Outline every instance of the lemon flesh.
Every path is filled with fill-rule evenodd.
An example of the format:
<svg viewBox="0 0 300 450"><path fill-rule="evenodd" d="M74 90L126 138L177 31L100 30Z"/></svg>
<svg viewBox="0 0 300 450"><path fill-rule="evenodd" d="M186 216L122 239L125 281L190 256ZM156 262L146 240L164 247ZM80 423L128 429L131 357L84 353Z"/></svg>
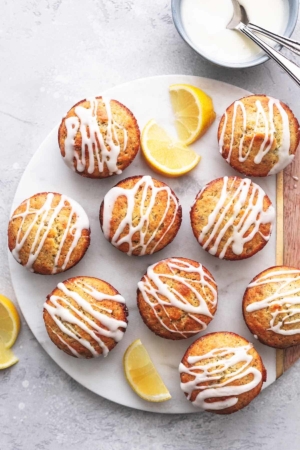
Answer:
<svg viewBox="0 0 300 450"><path fill-rule="evenodd" d="M199 162L201 158L197 153L180 142L176 141L169 136L167 132L152 119L146 125L143 129L141 143L142 152L147 162L154 171L169 177L178 177L184 175L192 170Z"/></svg>
<svg viewBox="0 0 300 450"><path fill-rule="evenodd" d="M0 339L7 350L12 347L16 340L20 329L20 320L18 312L14 304L9 299L4 296L0 294Z"/></svg>
<svg viewBox="0 0 300 450"><path fill-rule="evenodd" d="M127 381L136 394L145 400L152 402L162 402L171 399L171 395L162 380L151 360L147 351L139 339L137 339L128 347L124 355L123 362L124 370Z"/></svg>
<svg viewBox="0 0 300 450"><path fill-rule="evenodd" d="M15 364L19 361L17 357L15 356L11 350L6 348L3 341L0 340L0 370L3 369L10 367Z"/></svg>
<svg viewBox="0 0 300 450"><path fill-rule="evenodd" d="M181 142L186 145L192 144L194 142L206 132L215 119L216 115L214 108L212 99L203 91L197 87L185 84L174 84L169 87L172 107L175 115L175 124L178 136Z"/></svg>

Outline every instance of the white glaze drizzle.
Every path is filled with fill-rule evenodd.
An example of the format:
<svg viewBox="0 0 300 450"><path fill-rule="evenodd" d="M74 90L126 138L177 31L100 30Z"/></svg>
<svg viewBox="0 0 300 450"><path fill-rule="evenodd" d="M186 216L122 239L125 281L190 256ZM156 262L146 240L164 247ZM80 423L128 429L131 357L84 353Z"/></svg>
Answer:
<svg viewBox="0 0 300 450"><path fill-rule="evenodd" d="M294 156L289 154L290 146L290 136L289 119L287 114L280 101L268 96L268 114L266 113L262 104L258 99L256 102L256 119L253 133L253 137L243 156L244 142L247 130L247 113L243 102L239 100L234 103L233 108L233 114L231 128L231 137L228 155L226 161L230 163L233 149L235 127L238 108L241 109L243 120L243 129L242 136L240 137L238 157L239 162L243 162L247 160L251 152L256 134L263 123L265 136L259 150L254 159L254 164L260 164L263 158L272 148L276 132L274 121L274 106L276 106L281 116L282 122L282 141L277 153L278 159L276 163L270 170L268 175L276 174L282 170L293 160ZM219 144L220 153L223 153L224 139L228 121L228 115L226 111L223 126L220 137Z"/></svg>
<svg viewBox="0 0 300 450"><path fill-rule="evenodd" d="M90 296L99 303L93 305L78 293L68 289L64 283L60 283L56 286L64 293L67 298L57 295L53 295L49 298L52 304L45 302L44 307L48 312L53 320L63 333L75 340L91 352L92 356L96 357L100 354L94 347L90 341L83 338L75 332L72 325L78 326L92 338L101 348L104 356L107 356L109 350L101 338L101 336L109 337L118 342L123 338L124 332L118 328L127 328L127 323L104 314L103 311L113 313L101 305L101 301L106 300L110 300L125 304L124 298L120 295L111 295L105 294L97 290L87 283L82 281L75 281L75 285ZM71 346L67 342L62 336L57 335L64 344L70 349L74 356L79 357L78 352ZM97 321L101 323L103 327L98 325L86 315L92 316ZM77 303L77 306L72 305L68 297ZM75 317L74 312L79 318Z"/></svg>
<svg viewBox="0 0 300 450"><path fill-rule="evenodd" d="M189 316L202 326L201 331L207 328L206 324L193 314L200 314L211 318L213 317L209 310L207 302L214 308L217 302L217 292L214 286L215 282L207 273L205 273L201 264L196 267L188 262L180 259L172 258L160 262L165 262L171 273L156 273L154 270L158 263L148 267L145 279L138 282L138 287L142 295L144 300L152 309L157 319L164 328L173 333L178 333L182 335L198 333L199 329L182 332L176 326L173 322L173 330L165 324L157 312L156 307L160 305L168 317L166 306L173 306L178 308L183 311L187 312ZM166 284L165 279L172 279L187 287L194 294L199 304L195 306L188 302L183 295L174 288L172 288ZM200 275L197 280L188 279L183 275L176 275L176 269L186 274L193 273ZM205 288L209 288L212 298L209 298L205 292ZM149 298L153 297L155 302ZM198 288L194 286L196 284Z"/></svg>
<svg viewBox="0 0 300 450"><path fill-rule="evenodd" d="M281 335L294 335L300 333L300 318L295 318L296 314L300 316L300 270L277 270L279 271L274 271L261 277L249 284L248 288L255 287L271 283L276 285L275 293L266 297L260 301L254 302L250 304L246 307L246 311L250 313L256 311L261 310L266 308L270 308L270 313L272 317L270 321L270 326L269 330ZM294 329L285 329L285 326L289 325L299 323L299 327ZM290 288L290 283L298 282L298 287L294 288Z"/></svg>
<svg viewBox="0 0 300 450"><path fill-rule="evenodd" d="M104 197L103 216L103 232L105 237L109 240L110 236L111 224L112 216L114 205L118 197L125 196L127 200L127 207L126 216L123 218L111 240L112 245L119 247L122 243L127 243L129 248L127 254L131 256L135 249L141 248L139 255L144 255L148 247L152 242L164 221L168 213L169 208L173 202L175 207L172 219L169 225L163 234L153 247L150 253L152 254L170 229L175 221L179 205L177 200L168 186L156 187L151 176L144 176L130 189L125 189L119 186L112 187ZM155 204L157 195L161 192L167 192L167 201L166 208L155 231L154 229L152 235L146 242L146 237L149 226L151 212ZM141 202L139 210L139 220L137 225L133 226L132 222L135 203L135 197L141 187L143 189ZM132 236L138 232L140 237L139 243L135 244L132 241ZM151 195L148 206L146 204L147 193ZM121 235L128 227L128 232L125 236L121 237Z"/></svg>
<svg viewBox="0 0 300 450"><path fill-rule="evenodd" d="M220 410L234 406L239 401L237 396L255 388L262 381L262 375L260 371L251 365L253 358L248 352L254 346L250 343L244 346L217 348L201 356L189 356L187 362L193 366L187 367L181 362L179 366L179 372L188 374L194 377L192 380L181 384L181 388L186 394L189 400L193 391L198 390L200 391L193 402L193 405L208 410ZM227 386L235 380L240 380L250 374L253 376L251 381L246 384L238 386ZM210 403L206 401L208 398L228 397L226 399ZM222 378L225 380L220 383L214 383ZM231 370L229 375L225 374L226 370ZM218 361L212 361L215 357ZM203 383L209 383L206 387ZM240 367L235 366L240 365Z"/></svg>
<svg viewBox="0 0 300 450"><path fill-rule="evenodd" d="M17 234L15 247L12 251L12 254L17 261L21 262L19 254L25 243L31 231L40 219L39 225L29 252L29 256L25 267L33 272L33 266L41 251L52 226L62 209L66 207L65 202L71 206L67 225L60 242L59 248L56 254L52 274L56 273L58 266L58 262L67 236L73 235L73 239L60 270L65 270L70 259L72 253L78 243L84 229L89 229L89 220L83 208L75 201L65 195L61 195L60 200L56 207L51 207L54 197L54 193L47 193L45 202L40 209L35 209L30 206L30 198L25 201L26 207L24 212L13 215L11 220L21 217L22 221ZM22 228L26 219L26 217L34 215L29 226L21 239ZM76 218L74 224L71 224L72 218ZM38 244L39 238L41 242Z"/></svg>
<svg viewBox="0 0 300 450"><path fill-rule="evenodd" d="M107 167L109 171L109 175L123 173L118 169L117 162L121 150L121 146L118 138L117 129L123 130L123 151L126 149L128 141L128 133L126 128L116 123L112 115L110 100L102 97L107 116L107 121L106 136L101 133L97 120L97 114L98 104L101 99L93 98L87 99L90 103L89 109L80 105L75 107L75 112L76 116L66 118L65 123L67 134L65 141L65 153L64 160L71 169L82 173L86 168L89 175L95 171L95 158L100 174ZM80 155L75 148L75 138L78 132L81 134L82 141ZM87 163L86 152L88 153L89 160ZM74 168L74 157L76 162Z"/></svg>
<svg viewBox="0 0 300 450"><path fill-rule="evenodd" d="M265 195L264 191L256 184L249 179L240 179L240 183L232 196L228 195L232 185L234 185L235 177L231 186L228 186L229 177L224 177L221 194L216 206L208 218L208 222L204 227L198 238L199 243L202 243L209 232L209 236L203 245L205 250L215 238L213 246L208 251L211 255L216 255L220 244L223 237L229 228L234 228L231 233L219 256L222 260L231 244L233 253L240 255L243 251L244 245L253 239L256 233L260 234L264 240L268 241L271 234L272 224L275 218L275 210L271 204L265 212L263 209L263 202ZM259 231L260 225L271 223L270 232L266 237ZM224 226L220 228L225 217L232 206L234 201L236 201L231 216L226 222ZM249 235L245 236L246 233L253 224L253 229ZM197 197L196 201L206 188L205 186ZM235 223L239 214L241 214L238 223ZM253 191L249 194L251 185ZM242 208L245 209L241 215Z"/></svg>
<svg viewBox="0 0 300 450"><path fill-rule="evenodd" d="M82 357L73 347L68 344L66 340L65 340L57 333L56 332L52 327L49 327L49 328L53 334L55 334L58 339L69 349L74 356L78 358L82 358Z"/></svg>

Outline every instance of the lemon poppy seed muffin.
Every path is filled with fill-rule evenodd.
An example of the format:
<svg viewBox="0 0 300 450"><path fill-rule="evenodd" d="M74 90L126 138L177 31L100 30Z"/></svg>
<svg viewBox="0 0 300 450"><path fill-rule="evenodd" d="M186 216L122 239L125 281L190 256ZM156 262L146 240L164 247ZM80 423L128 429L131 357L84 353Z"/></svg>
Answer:
<svg viewBox="0 0 300 450"><path fill-rule="evenodd" d="M178 258L169 258L158 262L149 267L146 273L138 284L137 298L137 302L140 313L144 322L151 331L163 338L175 340L185 339L191 337L207 328L207 326L213 318L217 308L217 285L212 275L204 266L197 262L186 258L176 257Z"/></svg>
<svg viewBox="0 0 300 450"><path fill-rule="evenodd" d="M22 265L33 272L45 275L54 274L68 270L80 261L90 244L90 231L88 218L82 207L75 201L65 195L57 193L51 193L42 192L34 195L20 204L11 217L8 227L8 246L14 258Z"/></svg>
<svg viewBox="0 0 300 450"><path fill-rule="evenodd" d="M251 282L245 292L243 300L243 312L246 323L251 332L264 344L276 348L285 348L300 344L300 270L292 267L284 266L276 266L267 269L256 276Z"/></svg>
<svg viewBox="0 0 300 450"><path fill-rule="evenodd" d="M244 179L237 177L225 177L214 180L205 186L199 193L192 207L190 215L193 232L200 245L212 255L229 260L239 260L251 257L263 248L269 240L275 218L275 211L270 200L261 187L254 183L249 179Z"/></svg>
<svg viewBox="0 0 300 450"><path fill-rule="evenodd" d="M121 181L106 194L100 208L100 224L105 237L114 246L119 250L130 255L140 256L154 253L160 250L170 243L175 237L181 225L182 211L178 199L172 189L162 182L155 179L150 176L134 176Z"/></svg>
<svg viewBox="0 0 300 450"><path fill-rule="evenodd" d="M220 152L224 159L236 170L248 176L262 177L278 173L291 163L298 147L300 138L299 123L290 108L279 100L263 95L252 95L236 101L228 107L219 124L218 137Z"/></svg>
<svg viewBox="0 0 300 450"><path fill-rule="evenodd" d="M260 356L249 341L235 333L227 332L216 332L204 336L195 341L187 350L179 367L181 382L181 388L188 399L195 406L216 414L231 414L245 407L260 393L263 383L266 379L266 371Z"/></svg>
<svg viewBox="0 0 300 450"><path fill-rule="evenodd" d="M78 276L59 283L45 301L43 316L47 332L51 340L59 349L72 356L80 358L93 358L101 355L106 356L116 345L122 339L127 327L127 317L128 313L124 298L108 282L92 277Z"/></svg>
<svg viewBox="0 0 300 450"><path fill-rule="evenodd" d="M58 139L61 154L66 164L73 170L84 177L95 178L105 178L115 174L119 174L128 167L135 157L139 149L140 141L140 134L137 122L133 114L126 106L115 100L110 100L104 97L94 98L83 100L74 105L63 119L59 128Z"/></svg>

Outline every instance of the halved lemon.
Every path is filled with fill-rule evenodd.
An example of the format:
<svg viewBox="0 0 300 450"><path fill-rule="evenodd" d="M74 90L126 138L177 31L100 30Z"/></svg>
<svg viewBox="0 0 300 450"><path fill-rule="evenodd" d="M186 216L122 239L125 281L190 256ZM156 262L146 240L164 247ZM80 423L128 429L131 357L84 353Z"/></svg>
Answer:
<svg viewBox="0 0 300 450"><path fill-rule="evenodd" d="M9 299L4 296L0 294L0 340L3 344L6 349L8 349L12 347L16 340L20 329L20 320L18 312L14 304Z"/></svg>
<svg viewBox="0 0 300 450"><path fill-rule="evenodd" d="M3 369L10 367L15 364L19 361L18 359L13 353L10 349L6 348L4 343L1 339L0 341L0 370Z"/></svg>
<svg viewBox="0 0 300 450"><path fill-rule="evenodd" d="M191 144L206 132L215 119L216 115L214 108L212 99L203 91L197 87L185 84L173 84L169 88L172 106L175 116L175 124L178 136L181 142L187 145Z"/></svg>
<svg viewBox="0 0 300 450"><path fill-rule="evenodd" d="M124 355L123 363L126 379L136 394L145 400L152 402L162 402L171 399L171 395L162 380L150 358L149 354L139 339L137 339L128 347Z"/></svg>
<svg viewBox="0 0 300 450"><path fill-rule="evenodd" d="M181 176L191 171L199 162L201 158L196 152L179 142L172 139L164 129L157 124L155 120L151 119L145 126L142 133L141 146L144 157L153 170L166 176L173 177Z"/></svg>

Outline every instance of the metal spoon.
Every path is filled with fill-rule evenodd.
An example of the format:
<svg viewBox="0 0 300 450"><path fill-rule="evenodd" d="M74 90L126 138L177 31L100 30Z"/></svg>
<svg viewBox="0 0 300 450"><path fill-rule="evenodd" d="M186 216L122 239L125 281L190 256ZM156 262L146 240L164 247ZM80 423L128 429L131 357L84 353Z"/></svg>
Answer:
<svg viewBox="0 0 300 450"><path fill-rule="evenodd" d="M234 13L232 18L230 22L228 23L227 28L233 30L237 30L241 32L247 36L261 48L274 60L291 76L296 83L300 86L300 67L288 59L254 34L251 30L249 26L249 20L245 8L236 0L231 0L233 5ZM253 28L254 25L251 24Z"/></svg>
<svg viewBox="0 0 300 450"><path fill-rule="evenodd" d="M291 51L299 56L300 56L300 43L296 41L274 33L261 27L256 25L249 22L246 27L250 28L250 30L263 35Z"/></svg>

